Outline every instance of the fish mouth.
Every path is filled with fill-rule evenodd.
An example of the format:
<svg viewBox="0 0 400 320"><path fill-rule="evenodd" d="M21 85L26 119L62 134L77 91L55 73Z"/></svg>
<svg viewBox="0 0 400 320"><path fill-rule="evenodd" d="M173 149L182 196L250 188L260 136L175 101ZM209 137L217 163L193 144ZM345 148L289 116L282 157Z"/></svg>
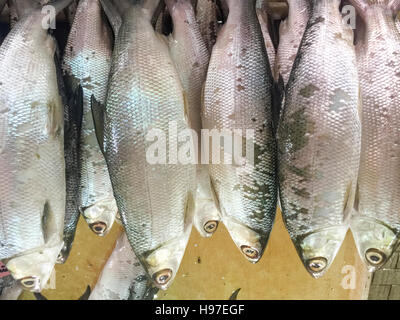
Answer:
<svg viewBox="0 0 400 320"><path fill-rule="evenodd" d="M369 266L369 267L374 268L379 268L385 264L387 260L387 257L385 253L378 249L374 248L370 248L366 250L365 255L365 259Z"/></svg>
<svg viewBox="0 0 400 320"><path fill-rule="evenodd" d="M167 268L168 269L164 269L153 274L152 278L157 288L164 290L165 290L168 285L168 284L172 278L173 274L173 272L172 270Z"/></svg>
<svg viewBox="0 0 400 320"><path fill-rule="evenodd" d="M90 229L96 234L99 236L104 236L107 234L108 230L107 224L101 221L97 221L89 225Z"/></svg>
<svg viewBox="0 0 400 320"><path fill-rule="evenodd" d="M220 221L214 220L210 220L205 223L203 227L204 231L209 235L211 235L215 233L218 228L219 222Z"/></svg>
<svg viewBox="0 0 400 320"><path fill-rule="evenodd" d="M18 280L19 284L24 288L22 289L28 290L32 292L40 292L40 278L35 276L30 276L19 279Z"/></svg>
<svg viewBox="0 0 400 320"><path fill-rule="evenodd" d="M240 248L241 251L247 259L251 262L256 263L260 259L260 255L259 251L255 248L250 246L244 245L243 244Z"/></svg>

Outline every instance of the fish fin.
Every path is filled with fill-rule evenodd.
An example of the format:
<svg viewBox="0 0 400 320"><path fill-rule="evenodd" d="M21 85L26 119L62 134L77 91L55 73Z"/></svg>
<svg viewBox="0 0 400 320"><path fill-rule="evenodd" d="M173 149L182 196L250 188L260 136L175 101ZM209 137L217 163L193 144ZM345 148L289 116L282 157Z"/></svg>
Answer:
<svg viewBox="0 0 400 320"><path fill-rule="evenodd" d="M111 1L112 0L100 0L103 9L110 23L114 33L115 39L117 36L122 23L122 18L120 14L117 9Z"/></svg>
<svg viewBox="0 0 400 320"><path fill-rule="evenodd" d="M33 293L37 301L38 300L48 300L45 296L40 293L36 292Z"/></svg>
<svg viewBox="0 0 400 320"><path fill-rule="evenodd" d="M276 134L277 130L280 118L284 97L284 83L283 79L281 75L279 75L279 77L278 81L274 81L273 83L272 98L272 115L273 127Z"/></svg>
<svg viewBox="0 0 400 320"><path fill-rule="evenodd" d="M98 102L94 96L93 94L91 97L91 104L92 114L94 122L96 135L100 148L104 155L104 111L105 107L99 102Z"/></svg>
<svg viewBox="0 0 400 320"><path fill-rule="evenodd" d="M85 291L82 295L78 300L88 300L91 293L91 287L88 285Z"/></svg>
<svg viewBox="0 0 400 320"><path fill-rule="evenodd" d="M65 127L65 140L70 142L71 138L75 138L76 135L80 136L82 126L83 114L83 89L80 84L75 90L69 100L66 106L65 119L66 120L64 125ZM77 139L78 141L81 139Z"/></svg>
<svg viewBox="0 0 400 320"><path fill-rule="evenodd" d="M230 300L237 300L238 295L241 289L242 288L239 288L233 292L229 299Z"/></svg>

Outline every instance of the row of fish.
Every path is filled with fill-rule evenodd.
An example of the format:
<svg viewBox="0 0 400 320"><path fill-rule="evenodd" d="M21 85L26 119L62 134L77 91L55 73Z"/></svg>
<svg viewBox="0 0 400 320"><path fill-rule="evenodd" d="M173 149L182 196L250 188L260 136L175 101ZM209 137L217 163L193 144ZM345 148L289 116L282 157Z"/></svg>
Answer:
<svg viewBox="0 0 400 320"><path fill-rule="evenodd" d="M315 277L321 276L333 261L350 226L361 256L372 270L386 262L397 245L400 227L400 164L399 100L400 74L400 33L394 19L400 7L400 0L350 0L360 15L355 31L343 22L339 0L289 0L289 16L281 24L279 45L275 49L266 1L246 0L138 0L134 1L90 0L59 0L50 2L58 13L68 7L71 28L63 56L54 38L43 26L42 1L9 0L7 5L17 20L0 47L0 193L0 256L15 279L27 289L38 292L46 283L56 262L65 263L72 245L80 213L95 233L105 236L117 217L125 229L90 298L122 299L151 297L156 288L165 289L171 284L179 268L193 224L205 237L212 236L221 220L239 249L250 262L256 262L263 256L273 224L279 197L284 220L294 244L307 270ZM253 136L242 135L243 146L254 145L254 161L228 164L151 164L145 156L152 145L146 137L155 130L168 133L172 122L180 132L193 128L198 137L185 141L187 150L195 150L198 161L207 154L201 134L201 129L253 131ZM168 139L166 151L183 143L177 139ZM219 155L222 159L227 152L222 148Z"/></svg>

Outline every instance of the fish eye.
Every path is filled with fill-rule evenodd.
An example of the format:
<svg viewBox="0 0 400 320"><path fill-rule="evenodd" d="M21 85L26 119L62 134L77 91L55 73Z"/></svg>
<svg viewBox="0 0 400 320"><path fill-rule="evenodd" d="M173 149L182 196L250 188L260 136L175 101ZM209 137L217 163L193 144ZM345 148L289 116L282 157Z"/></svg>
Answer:
<svg viewBox="0 0 400 320"><path fill-rule="evenodd" d="M32 276L28 277L26 277L19 280L20 284L24 287L28 289L31 289L35 287L38 281L38 279L36 277Z"/></svg>
<svg viewBox="0 0 400 320"><path fill-rule="evenodd" d="M153 280L159 285L164 285L168 283L171 280L172 276L172 270L170 269L165 269L158 272L153 275Z"/></svg>
<svg viewBox="0 0 400 320"><path fill-rule="evenodd" d="M327 259L323 257L317 257L315 258L309 259L307 262L307 266L310 271L315 272L320 272L324 270L327 266Z"/></svg>
<svg viewBox="0 0 400 320"><path fill-rule="evenodd" d="M379 250L374 248L371 248L367 250L365 254L365 257L368 263L373 266L379 266L383 264L386 260L386 256L383 252Z"/></svg>
<svg viewBox="0 0 400 320"><path fill-rule="evenodd" d="M244 255L248 258L254 260L254 259L258 259L259 255L259 254L258 250L249 246L243 245L242 247L241 245L241 250Z"/></svg>
<svg viewBox="0 0 400 320"><path fill-rule="evenodd" d="M103 235L106 231L107 230L107 226L106 223L102 222L96 222L92 224L91 223L90 227L93 232L99 235Z"/></svg>
<svg viewBox="0 0 400 320"><path fill-rule="evenodd" d="M204 227L205 232L211 234L215 232L218 226L218 221L212 220L209 221L205 223L203 229Z"/></svg>

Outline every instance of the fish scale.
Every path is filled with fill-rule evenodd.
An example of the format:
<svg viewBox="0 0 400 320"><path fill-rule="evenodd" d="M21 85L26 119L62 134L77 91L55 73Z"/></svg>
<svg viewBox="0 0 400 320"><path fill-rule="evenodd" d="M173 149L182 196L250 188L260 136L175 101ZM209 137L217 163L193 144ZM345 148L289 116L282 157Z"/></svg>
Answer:
<svg viewBox="0 0 400 320"><path fill-rule="evenodd" d="M278 146L280 199L284 221L297 250L308 272L315 277L321 276L328 268L338 251L346 235L349 217L353 204L360 156L361 130L359 111L360 103L358 78L352 30L343 24L339 8L340 1L315 0L310 2L313 8L286 90L286 98L278 129Z"/></svg>
<svg viewBox="0 0 400 320"><path fill-rule="evenodd" d="M254 164L247 162L242 165L235 163L231 165L211 163L209 167L210 176L221 211L222 219L235 243L241 251L252 263L259 260L265 248L274 219L276 208L277 187L275 179L276 161L276 143L272 131L271 98L272 74L268 67L268 59L262 33L257 18L255 8L255 1L228 1L229 13L228 20L221 30L212 53L205 87L204 100L204 109L202 113L203 125L205 129L231 130L238 129L242 130L244 143L252 143L251 138L247 136L245 130L250 129L254 130Z"/></svg>

